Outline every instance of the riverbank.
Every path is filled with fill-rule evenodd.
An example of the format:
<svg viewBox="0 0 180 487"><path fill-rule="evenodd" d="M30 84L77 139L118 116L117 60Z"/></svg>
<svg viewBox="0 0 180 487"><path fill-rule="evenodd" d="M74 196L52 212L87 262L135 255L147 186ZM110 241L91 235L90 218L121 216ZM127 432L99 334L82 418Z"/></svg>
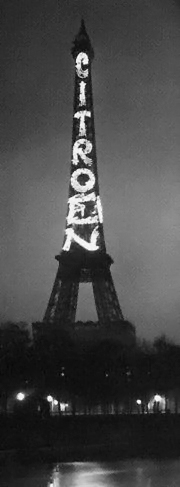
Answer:
<svg viewBox="0 0 180 487"><path fill-rule="evenodd" d="M9 456L17 456L21 457L25 460L35 459L45 461L86 461L105 460L127 458L136 458L140 457L147 458L163 458L167 457L171 458L180 456L180 415L160 415L140 415L102 416L52 417L45 419L30 417L14 417L0 418L0 461Z"/></svg>

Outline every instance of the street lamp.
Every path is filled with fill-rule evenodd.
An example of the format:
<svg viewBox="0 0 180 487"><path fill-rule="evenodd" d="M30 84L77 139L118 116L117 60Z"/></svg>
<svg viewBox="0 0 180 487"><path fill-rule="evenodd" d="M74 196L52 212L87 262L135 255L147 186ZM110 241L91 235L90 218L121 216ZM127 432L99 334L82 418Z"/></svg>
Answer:
<svg viewBox="0 0 180 487"><path fill-rule="evenodd" d="M155 402L161 402L162 398L160 395L156 394L154 397Z"/></svg>
<svg viewBox="0 0 180 487"><path fill-rule="evenodd" d="M16 395L16 399L19 401L23 401L25 398L25 394L21 392L20 392Z"/></svg>
<svg viewBox="0 0 180 487"><path fill-rule="evenodd" d="M140 399L137 399L136 402L139 406L143 403L142 402Z"/></svg>
<svg viewBox="0 0 180 487"><path fill-rule="evenodd" d="M49 402L53 402L53 397L50 395L47 396L47 401Z"/></svg>

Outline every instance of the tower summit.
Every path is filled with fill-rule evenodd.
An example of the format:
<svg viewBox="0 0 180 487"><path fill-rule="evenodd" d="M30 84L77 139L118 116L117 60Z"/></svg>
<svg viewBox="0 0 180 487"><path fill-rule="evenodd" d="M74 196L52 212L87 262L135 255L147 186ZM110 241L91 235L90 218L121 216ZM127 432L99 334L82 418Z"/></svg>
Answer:
<svg viewBox="0 0 180 487"><path fill-rule="evenodd" d="M56 256L59 266L46 312L43 320L45 324L69 330L74 329L78 296L79 284L88 282L92 284L99 325L100 330L109 330L115 327L121 332L126 328L112 279L110 268L113 261L106 251L103 226L103 214L99 190L97 164L95 134L91 73L91 69L94 53L83 19L79 31L75 38L71 52L75 63L75 80L73 114L72 150L68 204L63 245L61 253Z"/></svg>

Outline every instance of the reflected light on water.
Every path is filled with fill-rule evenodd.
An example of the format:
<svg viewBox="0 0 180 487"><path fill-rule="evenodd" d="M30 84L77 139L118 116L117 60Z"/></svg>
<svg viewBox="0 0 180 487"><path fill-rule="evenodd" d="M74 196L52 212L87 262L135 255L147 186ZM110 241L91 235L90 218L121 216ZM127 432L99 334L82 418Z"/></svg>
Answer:
<svg viewBox="0 0 180 487"><path fill-rule="evenodd" d="M114 475L127 473L128 469L110 469L97 463L87 462L82 463L80 462L76 462L74 463L65 464L57 465L53 470L52 475L47 487L109 487L115 485L112 482Z"/></svg>
<svg viewBox="0 0 180 487"><path fill-rule="evenodd" d="M50 483L49 481L47 487L62 487L61 481L60 479L61 475L59 471L59 467L58 466L54 467L50 481Z"/></svg>
<svg viewBox="0 0 180 487"><path fill-rule="evenodd" d="M57 464L53 469L49 482L46 487L176 487L180 485L180 462L149 461L147 460L125 460L125 461L106 463L85 462L65 463ZM174 471L174 465L176 465L176 474ZM178 479L178 483L176 483L176 479Z"/></svg>
<svg viewBox="0 0 180 487"><path fill-rule="evenodd" d="M180 487L180 459L173 460L169 459L156 460L136 459L128 459L112 462L86 462L64 463L59 463L39 465L22 465L17 462L13 462L10 469L8 464L0 467L0 487Z"/></svg>

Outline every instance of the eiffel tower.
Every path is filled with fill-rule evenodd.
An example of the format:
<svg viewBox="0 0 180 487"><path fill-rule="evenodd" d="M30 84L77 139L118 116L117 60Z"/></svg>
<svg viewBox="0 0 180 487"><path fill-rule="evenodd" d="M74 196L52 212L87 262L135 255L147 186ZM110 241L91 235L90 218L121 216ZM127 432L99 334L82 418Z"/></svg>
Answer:
<svg viewBox="0 0 180 487"><path fill-rule="evenodd" d="M49 328L61 328L72 331L75 326L75 322L79 288L79 284L88 282L92 284L98 319L98 326L101 331L111 334L114 329L120 334L123 341L134 335L134 327L124 320L110 271L110 267L113 262L112 258L107 254L106 249L103 226L103 213L99 191L94 120L91 74L91 68L94 52L83 21L82 19L80 30L75 38L71 52L75 63L75 79L73 125L72 136L72 155L70 175L69 193L64 240L61 253L56 256L59 266L47 308L43 320L44 325Z"/></svg>

